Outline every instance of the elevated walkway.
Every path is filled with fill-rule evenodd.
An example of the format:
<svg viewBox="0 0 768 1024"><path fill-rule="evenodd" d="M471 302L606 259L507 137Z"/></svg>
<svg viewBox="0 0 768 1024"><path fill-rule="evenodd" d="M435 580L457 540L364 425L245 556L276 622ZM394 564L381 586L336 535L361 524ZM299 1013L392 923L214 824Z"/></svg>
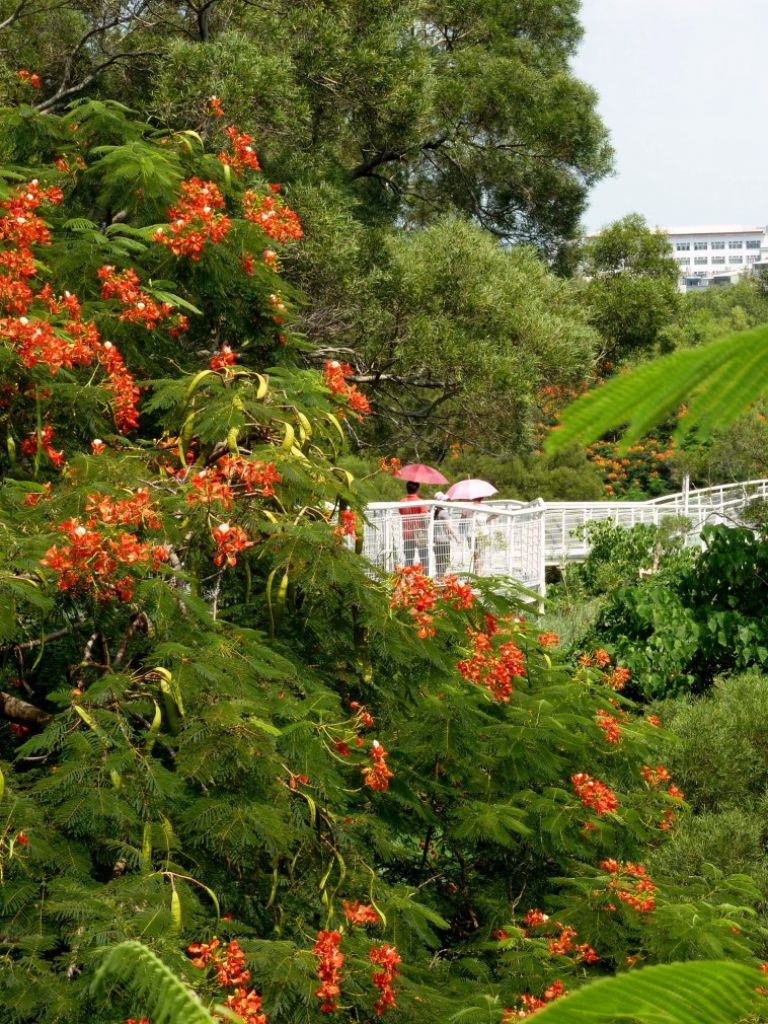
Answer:
<svg viewBox="0 0 768 1024"><path fill-rule="evenodd" d="M540 498L528 503L506 500L486 501L481 504L420 500L428 513L402 515L400 509L413 509L413 503L379 502L367 505L363 552L374 564L388 571L418 559L430 576L456 575L505 576L534 591L544 594L546 566L560 566L585 558L590 548L587 539L574 535L580 526L596 521L610 521L628 528L640 523L658 525L671 518L683 517L687 544L699 545L702 527L708 523L739 524L742 509L756 499L768 500L768 480L762 479L681 492L642 502L611 501L595 502L546 502Z"/></svg>

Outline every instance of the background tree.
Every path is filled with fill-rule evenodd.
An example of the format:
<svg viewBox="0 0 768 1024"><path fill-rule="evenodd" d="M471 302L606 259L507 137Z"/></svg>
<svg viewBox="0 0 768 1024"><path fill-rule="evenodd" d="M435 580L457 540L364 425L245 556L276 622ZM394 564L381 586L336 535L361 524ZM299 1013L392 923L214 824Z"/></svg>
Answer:
<svg viewBox="0 0 768 1024"><path fill-rule="evenodd" d="M609 226L585 243L583 258L583 273L587 280L584 291L584 300L588 307L590 320L604 338L605 354L610 360L615 361L652 348L660 338L662 330L674 320L679 310L681 300L677 288L679 269L671 254L671 248L665 236L649 229L644 219L636 214L631 214Z"/></svg>

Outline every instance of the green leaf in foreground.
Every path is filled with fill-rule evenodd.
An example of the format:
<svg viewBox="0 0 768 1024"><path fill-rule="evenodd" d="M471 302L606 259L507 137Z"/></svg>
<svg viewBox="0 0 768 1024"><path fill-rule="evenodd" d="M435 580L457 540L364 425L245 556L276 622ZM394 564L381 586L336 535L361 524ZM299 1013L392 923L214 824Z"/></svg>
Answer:
<svg viewBox="0 0 768 1024"><path fill-rule="evenodd" d="M550 433L545 446L548 452L558 451L575 442L588 445L610 431L624 428L622 440L624 448L639 439L687 402L687 414L680 418L675 434L677 441L694 432L702 438L733 422L761 397L768 393L768 327L760 327L723 338L698 348L681 350L651 361L611 379L602 386L585 394L564 410L559 428Z"/></svg>
<svg viewBox="0 0 768 1024"><path fill-rule="evenodd" d="M551 1004L536 1013L536 1019L544 1024L596 1024L602 1021L632 1021L638 1024L735 1024L754 1010L756 1000L755 987L760 984L761 974L753 968L726 961L693 961L650 967L597 981Z"/></svg>
<svg viewBox="0 0 768 1024"><path fill-rule="evenodd" d="M183 983L151 950L137 941L128 940L112 948L101 963L93 983L93 991L104 992L112 985L122 985L131 992L153 1024L214 1024L213 1019L200 1002L196 994Z"/></svg>

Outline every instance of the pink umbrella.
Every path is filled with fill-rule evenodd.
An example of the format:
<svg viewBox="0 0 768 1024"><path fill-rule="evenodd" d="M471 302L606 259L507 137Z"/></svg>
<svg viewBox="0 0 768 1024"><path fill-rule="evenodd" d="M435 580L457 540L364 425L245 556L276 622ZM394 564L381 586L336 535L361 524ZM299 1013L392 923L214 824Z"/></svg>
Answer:
<svg viewBox="0 0 768 1024"><path fill-rule="evenodd" d="M447 478L437 470L425 464L409 464L401 468L394 476L402 480L427 484L448 484Z"/></svg>
<svg viewBox="0 0 768 1024"><path fill-rule="evenodd" d="M489 497L497 493L497 489L490 483L479 479L468 479L456 483L449 488L447 492L448 499L453 500L461 500L472 501L481 498Z"/></svg>

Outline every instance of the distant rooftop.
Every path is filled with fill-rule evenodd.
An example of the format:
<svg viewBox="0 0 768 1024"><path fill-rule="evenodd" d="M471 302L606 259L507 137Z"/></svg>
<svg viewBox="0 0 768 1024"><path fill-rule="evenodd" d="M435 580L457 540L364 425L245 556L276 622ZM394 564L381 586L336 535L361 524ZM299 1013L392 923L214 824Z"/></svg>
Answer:
<svg viewBox="0 0 768 1024"><path fill-rule="evenodd" d="M664 234L672 236L679 235L689 235L700 234L707 235L720 234L765 233L766 225L692 225L694 226L679 226L667 227L659 226L655 229Z"/></svg>

